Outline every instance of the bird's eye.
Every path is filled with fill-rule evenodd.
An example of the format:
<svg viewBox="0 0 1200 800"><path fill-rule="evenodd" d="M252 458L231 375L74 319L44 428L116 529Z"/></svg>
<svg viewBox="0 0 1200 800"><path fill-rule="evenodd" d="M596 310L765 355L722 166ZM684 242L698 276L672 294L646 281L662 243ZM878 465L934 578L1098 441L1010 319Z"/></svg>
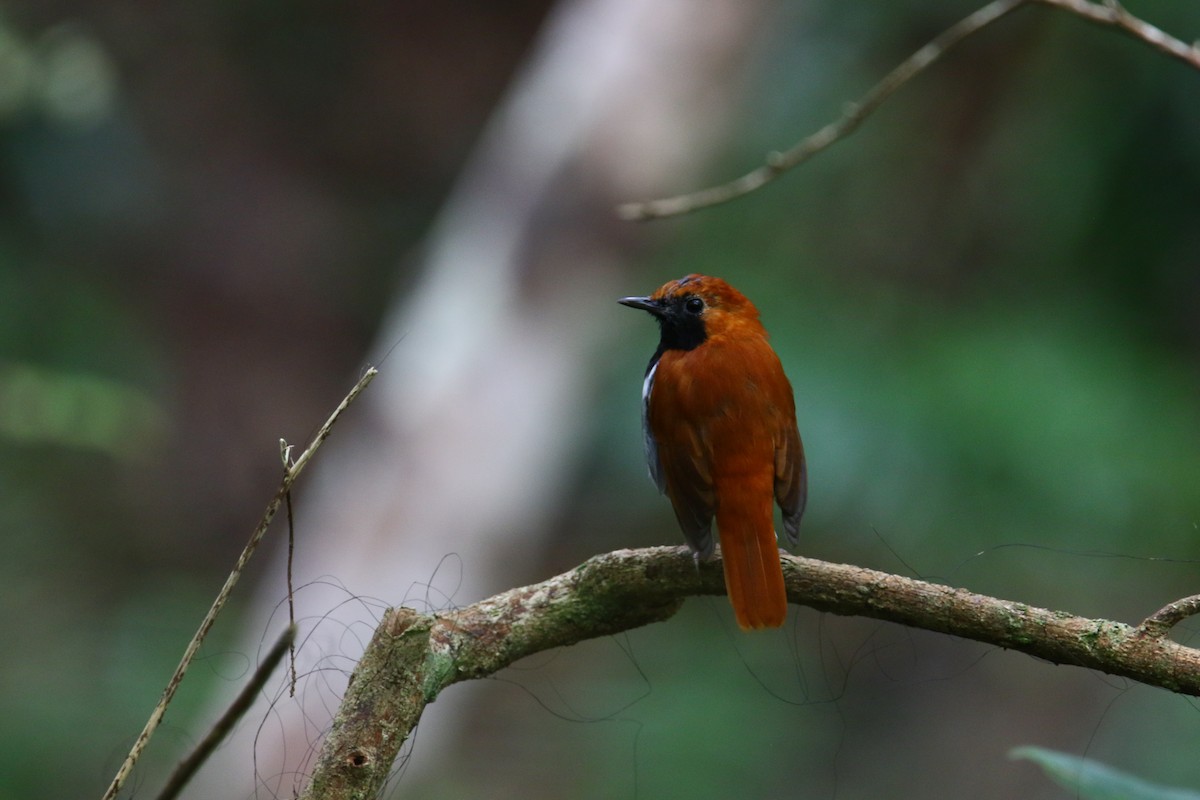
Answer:
<svg viewBox="0 0 1200 800"><path fill-rule="evenodd" d="M686 301L685 306L686 311L692 314L699 314L704 308L704 303L700 298L692 297Z"/></svg>

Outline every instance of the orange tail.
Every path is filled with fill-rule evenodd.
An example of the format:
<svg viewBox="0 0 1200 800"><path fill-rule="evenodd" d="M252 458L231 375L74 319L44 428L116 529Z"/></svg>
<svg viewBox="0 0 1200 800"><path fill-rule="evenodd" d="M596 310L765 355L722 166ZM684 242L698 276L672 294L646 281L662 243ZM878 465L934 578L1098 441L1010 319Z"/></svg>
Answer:
<svg viewBox="0 0 1200 800"><path fill-rule="evenodd" d="M748 503L728 502L741 499L722 493L716 516L722 554L727 592L739 626L745 630L780 627L786 619L787 597L773 524L770 491L762 493L748 493ZM760 494L759 500L755 501L750 498Z"/></svg>

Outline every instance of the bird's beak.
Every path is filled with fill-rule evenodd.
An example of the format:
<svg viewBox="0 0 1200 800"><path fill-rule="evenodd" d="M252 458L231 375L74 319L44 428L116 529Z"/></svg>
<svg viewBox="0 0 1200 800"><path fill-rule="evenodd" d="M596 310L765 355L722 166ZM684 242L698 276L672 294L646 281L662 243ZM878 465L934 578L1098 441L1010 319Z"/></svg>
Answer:
<svg viewBox="0 0 1200 800"><path fill-rule="evenodd" d="M649 297L640 297L635 296L621 298L617 301L623 305L634 308L644 310L657 317L662 315L663 311L662 305L657 301L653 300Z"/></svg>

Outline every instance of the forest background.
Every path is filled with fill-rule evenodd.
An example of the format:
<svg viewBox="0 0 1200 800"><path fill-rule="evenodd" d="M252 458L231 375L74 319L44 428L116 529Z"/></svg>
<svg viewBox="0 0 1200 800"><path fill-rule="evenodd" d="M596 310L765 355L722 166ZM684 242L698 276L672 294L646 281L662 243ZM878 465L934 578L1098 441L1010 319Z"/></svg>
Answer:
<svg viewBox="0 0 1200 800"><path fill-rule="evenodd" d="M454 519L519 498L480 539L446 540L414 501L356 524L297 493L298 551L317 554L319 537L360 555L351 565L313 557L298 576L310 644L330 673L301 684L301 697L326 708L370 628L321 622L340 600L369 621L385 603L461 604L557 573L602 550L680 541L669 507L646 480L638 419L641 375L656 339L652 324L613 302L694 270L725 276L757 302L793 384L813 477L799 553L935 580L1072 613L1135 622L1170 600L1197 592L1200 551L1200 74L1132 39L1042 7L1022 11L982 32L896 94L856 135L752 197L681 219L636 225L615 219L616 202L681 191L733 176L827 122L896 64L978 3L928 0L866 5L813 1L707 5L675 26L679 51L644 77L703 68L713 81L657 128L649 108L632 138L597 124L533 206L537 258L518 258L508 290L468 297L451 329L480 341L535 313L541 326L454 385L505 420L555 400L525 440L550 443L510 468L533 493L519 494L493 470L444 492L421 482L421 498ZM446 202L469 189L496 118L574 15L620 3L282 5L257 0L239 4L7 3L0 18L0 622L0 796L97 796L117 767L279 477L277 439L307 437L371 360L397 386L434 385L458 342L424 335L422 301L448 228ZM1031 743L1096 758L1160 782L1200 788L1194 749L1200 714L1191 699L933 634L797 609L780 634L743 638L719 597L694 600L671 623L536 658L430 709L397 781L424 797L874 796L1060 797L1036 768L1006 759L1010 748ZM203 652L136 778L148 792L206 727L277 631L283 589L279 536ZM289 796L321 720L278 756L270 743L286 722L262 711L222 754L237 792ZM1188 41L1200 34L1200 7L1150 0L1130 9ZM474 437L446 454L449 475L491 445L450 402L437 419ZM394 467L374 453L366 469L392 490L442 472L428 459ZM417 394L400 422L377 422L403 391L381 389L373 424L420 427L430 399ZM566 341L562 386L541 387L539 346ZM352 461L372 422L352 420L327 471ZM550 106L537 109L549 130L566 124ZM398 542L394 557L378 557L379 537ZM628 80L633 107L646 85ZM1197 622L1175 635L1194 644Z"/></svg>

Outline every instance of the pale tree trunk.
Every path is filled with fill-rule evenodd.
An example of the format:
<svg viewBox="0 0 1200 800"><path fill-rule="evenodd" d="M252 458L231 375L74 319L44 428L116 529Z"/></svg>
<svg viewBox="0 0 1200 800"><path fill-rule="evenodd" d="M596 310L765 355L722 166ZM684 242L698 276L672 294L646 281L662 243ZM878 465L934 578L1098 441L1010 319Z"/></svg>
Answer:
<svg viewBox="0 0 1200 800"><path fill-rule="evenodd" d="M253 787L284 797L302 784L348 675L386 605L407 604L422 610L465 604L539 577L525 564L536 562L582 426L592 413L591 378L596 357L614 338L615 297L650 288L668 275L632 275L625 263L646 231L615 220L612 208L619 202L694 184L731 120L746 54L762 27L763 6L741 0L574 0L553 11L529 58L486 129L474 156L429 237L417 284L393 305L370 360L382 370L297 496L298 541L296 555L299 687L294 700L281 688L247 715L241 730L200 775L195 796L246 797ZM420 757L409 766L409 778L434 764L475 695L465 689L440 700L420 729ZM240 650L251 653L284 622L282 561L261 584Z"/></svg>

